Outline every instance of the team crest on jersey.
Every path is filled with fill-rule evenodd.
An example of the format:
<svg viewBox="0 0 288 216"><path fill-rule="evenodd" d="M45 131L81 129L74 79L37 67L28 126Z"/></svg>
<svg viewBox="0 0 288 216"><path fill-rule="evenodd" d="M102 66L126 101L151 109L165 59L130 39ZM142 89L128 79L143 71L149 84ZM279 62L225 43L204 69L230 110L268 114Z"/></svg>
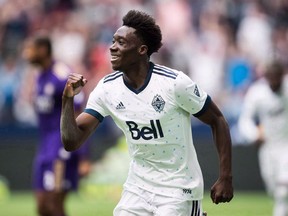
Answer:
<svg viewBox="0 0 288 216"><path fill-rule="evenodd" d="M200 95L197 85L195 85L194 94L199 97L200 97Z"/></svg>
<svg viewBox="0 0 288 216"><path fill-rule="evenodd" d="M45 92L43 93L50 96L53 95L55 91L55 87L54 87L53 83L47 83L44 87L43 91Z"/></svg>
<svg viewBox="0 0 288 216"><path fill-rule="evenodd" d="M158 112L161 113L159 112L163 111L165 103L165 102L161 96L157 94L157 95L154 96L152 103L153 108Z"/></svg>

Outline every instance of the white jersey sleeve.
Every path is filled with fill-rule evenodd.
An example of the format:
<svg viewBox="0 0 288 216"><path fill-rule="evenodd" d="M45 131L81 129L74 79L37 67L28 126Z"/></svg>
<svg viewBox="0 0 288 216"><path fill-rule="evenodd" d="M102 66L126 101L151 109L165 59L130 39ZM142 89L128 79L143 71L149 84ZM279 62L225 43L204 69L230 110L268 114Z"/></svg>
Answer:
<svg viewBox="0 0 288 216"><path fill-rule="evenodd" d="M256 122L257 112L257 99L259 96L257 89L255 86L251 86L246 95L244 99L243 109L242 110L238 123L238 127L241 134L246 142L251 143L255 142L257 140L259 132L258 129Z"/></svg>
<svg viewBox="0 0 288 216"><path fill-rule="evenodd" d="M109 115L105 105L105 99L106 101L105 94L105 90L103 87L103 79L99 81L99 82L93 91L90 93L86 107L84 111L85 112L89 114L90 114L96 118L101 122L105 116Z"/></svg>
<svg viewBox="0 0 288 216"><path fill-rule="evenodd" d="M206 105L210 103L210 98L205 91L204 91L193 81L185 74L183 73L179 73L176 80L175 85L175 95L176 101L180 107L189 113L194 115L195 116L199 116L205 109Z"/></svg>

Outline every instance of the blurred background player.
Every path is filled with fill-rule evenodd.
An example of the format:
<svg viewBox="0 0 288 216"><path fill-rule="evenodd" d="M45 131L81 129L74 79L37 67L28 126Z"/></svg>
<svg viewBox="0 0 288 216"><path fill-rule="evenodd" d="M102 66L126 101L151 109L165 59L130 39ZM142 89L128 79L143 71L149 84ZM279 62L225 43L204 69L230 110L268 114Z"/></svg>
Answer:
<svg viewBox="0 0 288 216"><path fill-rule="evenodd" d="M70 70L65 64L53 60L52 53L52 45L50 39L43 35L38 35L28 40L24 50L24 58L28 60L31 64L39 67L39 73L36 82L34 106L38 117L38 121L40 136L40 141L34 164L33 182L36 193L37 209L40 216L66 216L64 204L68 191L76 189L79 178L79 176L88 174L90 168L90 164L88 158L88 150L87 143L80 149L72 154L63 149L60 137L60 120L62 93ZM83 94L75 100L74 106L76 111L80 109L84 99Z"/></svg>
<svg viewBox="0 0 288 216"><path fill-rule="evenodd" d="M275 61L268 66L263 78L260 79L251 86L248 91L245 98L242 113L239 120L239 128L246 140L250 143L256 143L259 147L259 161L261 173L263 179L268 193L273 197L275 202L274 209L274 216L288 216L288 129L288 123L287 119L288 113L288 81L285 75L285 69L283 65Z"/></svg>

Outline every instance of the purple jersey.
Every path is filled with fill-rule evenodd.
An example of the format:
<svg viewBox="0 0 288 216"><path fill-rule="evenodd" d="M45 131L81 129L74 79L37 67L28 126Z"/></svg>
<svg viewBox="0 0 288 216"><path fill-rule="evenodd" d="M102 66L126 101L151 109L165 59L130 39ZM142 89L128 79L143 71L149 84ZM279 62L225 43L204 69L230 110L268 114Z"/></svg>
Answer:
<svg viewBox="0 0 288 216"><path fill-rule="evenodd" d="M33 185L36 190L44 190L49 191L54 189L55 185L56 172L55 163L61 161L65 168L60 172L63 172L63 182L61 186L64 190L76 189L77 187L79 177L78 174L78 168L79 158L88 158L88 147L86 142L79 150L71 153L64 150L61 140L60 129L60 123L62 100L62 95L70 70L67 66L59 62L54 62L49 69L40 72L37 81L35 103L35 109L38 116L40 137L40 141L37 154L34 163ZM74 102L75 110L80 110L82 103L83 105L84 96L80 94L76 96Z"/></svg>
<svg viewBox="0 0 288 216"><path fill-rule="evenodd" d="M51 65L51 67L46 70L41 72L37 80L37 88L35 104L35 108L38 115L39 126L40 136L40 143L37 156L37 160L44 161L50 161L54 160L58 158L66 160L77 155L82 154L87 154L86 146L75 152L71 153L63 151L63 146L61 142L60 129L60 121L61 111L62 95L69 73L71 72L69 68L62 63L56 62ZM79 102L79 103L75 104L76 109L80 108L80 100L74 100Z"/></svg>

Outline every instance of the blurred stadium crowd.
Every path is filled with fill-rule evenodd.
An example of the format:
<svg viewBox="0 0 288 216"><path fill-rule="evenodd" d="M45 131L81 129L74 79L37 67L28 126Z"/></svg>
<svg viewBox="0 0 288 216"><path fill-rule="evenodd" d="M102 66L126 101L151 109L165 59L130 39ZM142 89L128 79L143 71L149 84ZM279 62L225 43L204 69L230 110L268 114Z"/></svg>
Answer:
<svg viewBox="0 0 288 216"><path fill-rule="evenodd" d="M265 64L275 58L284 62L287 67L288 51L288 0L136 0L0 0L0 126L13 125L25 125L35 127L37 123L33 109L33 104L31 94L33 90L33 69L22 58L22 50L26 40L35 33L41 31L47 32L52 38L55 59L66 62L75 72L84 74L89 81L85 91L90 92L101 77L112 71L110 64L109 50L114 32L122 23L122 17L129 9L137 9L145 11L155 17L162 30L163 38L163 46L153 58L156 62L181 70L186 73L214 98L219 105L230 122L233 138L237 141L237 133L233 133L233 123L237 122L243 98L248 86L255 80L262 76Z"/></svg>

